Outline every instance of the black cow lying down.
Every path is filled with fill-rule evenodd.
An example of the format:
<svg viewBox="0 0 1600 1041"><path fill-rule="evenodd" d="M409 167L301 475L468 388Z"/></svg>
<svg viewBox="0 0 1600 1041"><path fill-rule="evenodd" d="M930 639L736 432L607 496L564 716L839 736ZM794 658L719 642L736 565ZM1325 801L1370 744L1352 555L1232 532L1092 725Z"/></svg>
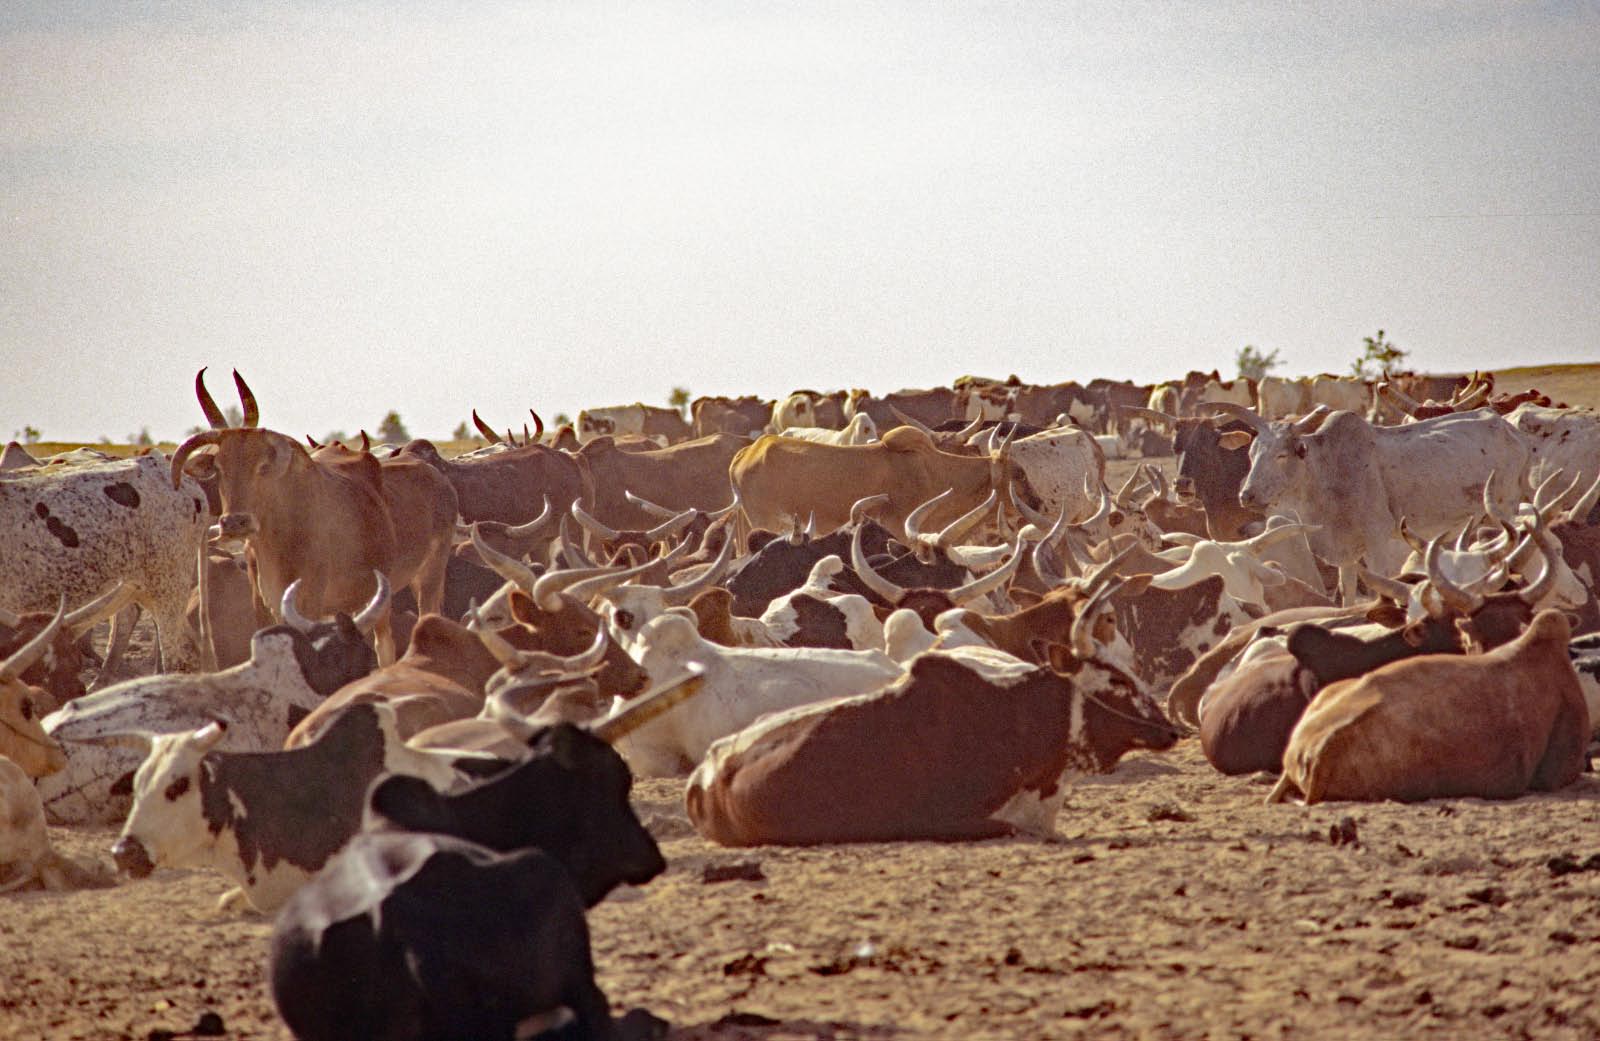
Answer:
<svg viewBox="0 0 1600 1041"><path fill-rule="evenodd" d="M426 831L370 830L358 835L285 905L274 926L269 978L276 1008L299 1041L360 1038L380 1041L511 1041L521 1021L565 1007L574 1018L561 1036L610 1040L619 1037L604 995L596 985L584 911L620 883L643 884L666 868L658 848L632 811L628 798L632 778L624 762L604 741L576 727L562 725L542 731L530 742L531 758L456 795L442 795L416 778L392 776L376 783L368 799L368 828L421 826Z"/></svg>

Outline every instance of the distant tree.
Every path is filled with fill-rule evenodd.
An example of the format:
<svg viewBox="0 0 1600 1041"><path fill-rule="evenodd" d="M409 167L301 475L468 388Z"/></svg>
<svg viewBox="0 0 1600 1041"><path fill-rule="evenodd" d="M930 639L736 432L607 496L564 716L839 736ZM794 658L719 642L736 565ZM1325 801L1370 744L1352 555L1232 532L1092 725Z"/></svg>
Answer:
<svg viewBox="0 0 1600 1041"><path fill-rule="evenodd" d="M1258 381L1280 366L1282 362L1277 349L1265 354L1257 347L1247 344L1238 351L1235 358L1239 377Z"/></svg>
<svg viewBox="0 0 1600 1041"><path fill-rule="evenodd" d="M327 445L337 442L342 443L346 443L350 440L349 436L343 429L330 431L323 436L320 440L320 444Z"/></svg>
<svg viewBox="0 0 1600 1041"><path fill-rule="evenodd" d="M223 408L223 416L228 426L234 428L242 426L243 418L242 412L238 406L230 405Z"/></svg>
<svg viewBox="0 0 1600 1041"><path fill-rule="evenodd" d="M13 432L13 439L18 440L26 444L34 444L41 440L41 433L39 429L31 425L25 424L21 430Z"/></svg>
<svg viewBox="0 0 1600 1041"><path fill-rule="evenodd" d="M410 435L403 423L397 411L391 410L385 416L377 429L378 438L381 442L396 444L405 442L410 440Z"/></svg>
<svg viewBox="0 0 1600 1041"><path fill-rule="evenodd" d="M1379 329L1376 336L1363 337L1364 349L1362 355L1355 360L1352 365L1352 374L1365 379L1372 379L1389 376L1398 368L1408 352L1397 347L1385 338L1385 330Z"/></svg>
<svg viewBox="0 0 1600 1041"><path fill-rule="evenodd" d="M457 441L472 440L476 438L467 421L463 420L452 432L452 439Z"/></svg>
<svg viewBox="0 0 1600 1041"><path fill-rule="evenodd" d="M563 412L559 412L553 417L552 422L555 426L568 425L572 425L572 420L570 416Z"/></svg>
<svg viewBox="0 0 1600 1041"><path fill-rule="evenodd" d="M679 386L673 388L667 401L671 407L678 409L680 413L687 414L687 409L691 401L691 393L687 388Z"/></svg>
<svg viewBox="0 0 1600 1041"><path fill-rule="evenodd" d="M144 426L137 434L130 434L126 439L128 444L142 447L154 444L148 427Z"/></svg>

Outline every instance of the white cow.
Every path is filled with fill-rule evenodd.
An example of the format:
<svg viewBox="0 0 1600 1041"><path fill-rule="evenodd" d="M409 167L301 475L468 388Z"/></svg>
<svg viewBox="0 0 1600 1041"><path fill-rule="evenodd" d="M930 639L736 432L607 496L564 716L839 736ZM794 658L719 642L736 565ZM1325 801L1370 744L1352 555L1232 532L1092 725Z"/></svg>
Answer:
<svg viewBox="0 0 1600 1041"><path fill-rule="evenodd" d="M704 685L696 699L643 725L614 745L636 774L644 776L666 776L684 773L702 758L713 741L746 726L763 714L830 698L875 690L901 676L901 667L881 651L810 649L725 648L701 638L693 621L676 614L666 614L650 622L641 632L635 649L637 658L655 682L681 673L688 662L704 666Z"/></svg>

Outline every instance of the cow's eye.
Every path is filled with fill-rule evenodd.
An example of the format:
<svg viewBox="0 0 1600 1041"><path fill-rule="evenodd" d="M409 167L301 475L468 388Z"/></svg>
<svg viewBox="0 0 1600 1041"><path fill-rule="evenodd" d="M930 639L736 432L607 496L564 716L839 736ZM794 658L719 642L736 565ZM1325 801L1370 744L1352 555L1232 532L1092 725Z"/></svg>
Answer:
<svg viewBox="0 0 1600 1041"><path fill-rule="evenodd" d="M1293 451L1295 456L1302 459L1306 457L1306 446L1302 443L1297 443L1294 447Z"/></svg>
<svg viewBox="0 0 1600 1041"><path fill-rule="evenodd" d="M171 783L164 792L165 796L168 801L175 801L188 791L190 784L190 780L186 777L182 777Z"/></svg>
<svg viewBox="0 0 1600 1041"><path fill-rule="evenodd" d="M635 619L631 612L624 610L617 610L613 616L613 620L618 627L623 630L631 630L634 624Z"/></svg>
<svg viewBox="0 0 1600 1041"><path fill-rule="evenodd" d="M34 709L31 700L25 698L20 701L19 710L21 717L24 721L31 721L34 717Z"/></svg>

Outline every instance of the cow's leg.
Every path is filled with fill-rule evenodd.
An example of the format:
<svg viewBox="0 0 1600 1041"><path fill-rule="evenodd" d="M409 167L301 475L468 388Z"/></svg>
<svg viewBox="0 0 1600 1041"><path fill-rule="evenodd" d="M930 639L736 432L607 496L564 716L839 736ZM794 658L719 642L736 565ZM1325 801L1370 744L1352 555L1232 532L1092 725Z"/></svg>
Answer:
<svg viewBox="0 0 1600 1041"><path fill-rule="evenodd" d="M418 617L428 613L440 613L443 603L446 572L451 550L448 540L442 540L441 544L424 560L411 586L417 605Z"/></svg>
<svg viewBox="0 0 1600 1041"><path fill-rule="evenodd" d="M379 666L386 666L394 663L396 659L396 648L392 628L392 613L386 609L383 615L374 628L375 648Z"/></svg>
<svg viewBox="0 0 1600 1041"><path fill-rule="evenodd" d="M1284 772L1264 802L1266 806L1287 801L1291 792L1296 790L1296 786L1290 778L1287 772Z"/></svg>
<svg viewBox="0 0 1600 1041"><path fill-rule="evenodd" d="M1360 598L1358 584L1359 580L1355 562L1340 563L1338 569L1340 602L1341 606L1348 606L1358 602Z"/></svg>
<svg viewBox="0 0 1600 1041"><path fill-rule="evenodd" d="M132 634L143 610L136 601L128 605L114 615L111 621L102 666L90 689L96 689L109 683L119 666L131 642Z"/></svg>

